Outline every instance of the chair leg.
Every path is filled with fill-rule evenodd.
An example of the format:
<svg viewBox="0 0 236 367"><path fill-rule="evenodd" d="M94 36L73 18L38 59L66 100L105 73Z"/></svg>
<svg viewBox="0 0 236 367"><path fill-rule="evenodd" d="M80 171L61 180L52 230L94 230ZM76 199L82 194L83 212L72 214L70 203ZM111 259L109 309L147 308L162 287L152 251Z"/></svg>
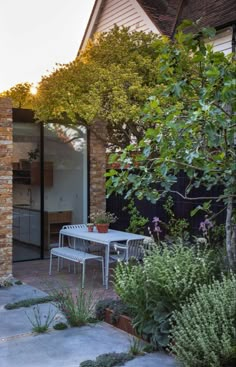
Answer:
<svg viewBox="0 0 236 367"><path fill-rule="evenodd" d="M59 272L60 270L60 258L58 257L57 271Z"/></svg>
<svg viewBox="0 0 236 367"><path fill-rule="evenodd" d="M83 261L82 264L82 288L84 288L85 276L85 263L87 262Z"/></svg>

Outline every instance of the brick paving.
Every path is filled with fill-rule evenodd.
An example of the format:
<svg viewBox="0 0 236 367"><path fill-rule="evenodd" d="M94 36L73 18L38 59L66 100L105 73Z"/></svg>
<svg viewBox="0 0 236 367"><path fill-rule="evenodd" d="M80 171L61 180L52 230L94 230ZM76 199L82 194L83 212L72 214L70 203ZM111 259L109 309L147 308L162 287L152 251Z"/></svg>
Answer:
<svg viewBox="0 0 236 367"><path fill-rule="evenodd" d="M68 271L68 262L64 261L64 267L57 273L57 259L53 259L52 275L50 277L48 273L49 267L49 260L39 260L13 263L13 274L14 278L43 291L47 292L51 289L59 288L63 286L69 287L74 295L75 295L78 288L81 284L81 272L80 274L81 266L75 275L74 272L74 265L72 262L70 271ZM107 291L102 284L101 265L98 261L89 261L86 265L85 285L85 289L93 291L93 295L95 299L118 298L113 288L112 281L112 264L110 271L110 281L109 288Z"/></svg>

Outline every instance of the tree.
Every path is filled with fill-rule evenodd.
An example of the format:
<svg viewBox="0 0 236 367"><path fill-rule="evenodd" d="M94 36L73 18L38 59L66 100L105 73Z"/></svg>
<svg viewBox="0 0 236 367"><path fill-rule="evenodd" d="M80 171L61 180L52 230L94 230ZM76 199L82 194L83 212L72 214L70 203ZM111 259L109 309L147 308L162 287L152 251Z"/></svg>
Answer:
<svg viewBox="0 0 236 367"><path fill-rule="evenodd" d="M225 223L227 256L231 267L236 260L236 222L235 211L236 189L236 147L235 143L236 125L235 107L236 97L235 62L231 55L226 56L222 53L213 51L211 46L204 44L203 40L210 35L214 34L212 29L205 28L195 34L183 32L183 28L191 22L187 22L177 32L174 43L168 42L157 55L155 63L155 74L156 90L150 97L143 111L142 122L144 129L144 135L137 143L128 145L121 154L112 156L111 162L119 160L121 171L113 169L107 174L108 178L107 184L108 192L126 192L126 198L134 194L141 200L144 196L154 203L168 193L175 193L185 199L224 202L226 210L226 219ZM214 186L222 187L222 194L218 197L193 197L192 192L201 186L210 191ZM185 172L188 182L185 188L185 193L176 192L173 186L177 181L177 176L180 171Z"/></svg>
<svg viewBox="0 0 236 367"><path fill-rule="evenodd" d="M112 31L95 36L88 44L85 50L81 52L75 61L65 65L60 65L51 75L44 77L39 85L35 107L37 116L40 120L47 121L51 119L60 119L67 123L76 124L91 125L97 120L102 120L108 129L108 137L107 141L110 147L126 147L130 142L131 137L140 139L143 134L140 118L141 109L147 98L152 93L155 86L155 71L154 64L159 45L163 47L163 41L153 34L146 34L142 32L134 32L130 33L128 28L121 28L115 27Z"/></svg>
<svg viewBox="0 0 236 367"><path fill-rule="evenodd" d="M33 96L31 92L31 90L32 84L31 84L27 82L25 83L19 83L14 86L8 90L1 93L0 96L4 97L8 97L12 99L13 107L18 108L32 108L32 104Z"/></svg>

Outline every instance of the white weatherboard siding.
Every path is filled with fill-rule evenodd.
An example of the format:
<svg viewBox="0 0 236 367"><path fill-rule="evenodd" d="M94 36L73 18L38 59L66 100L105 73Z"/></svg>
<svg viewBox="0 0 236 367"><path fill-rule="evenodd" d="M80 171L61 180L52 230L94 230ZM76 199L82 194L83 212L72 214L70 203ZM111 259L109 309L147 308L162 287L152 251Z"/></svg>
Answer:
<svg viewBox="0 0 236 367"><path fill-rule="evenodd" d="M218 33L215 38L211 41L211 43L213 46L214 51L218 51L223 52L226 54L228 54L232 52L232 28L230 27Z"/></svg>
<svg viewBox="0 0 236 367"><path fill-rule="evenodd" d="M110 30L115 24L119 26L128 26L132 30L143 31L148 32L153 31L151 32L159 33L157 29L150 19L139 5L135 0L105 0L101 12L98 18L93 31L96 32L105 32Z"/></svg>

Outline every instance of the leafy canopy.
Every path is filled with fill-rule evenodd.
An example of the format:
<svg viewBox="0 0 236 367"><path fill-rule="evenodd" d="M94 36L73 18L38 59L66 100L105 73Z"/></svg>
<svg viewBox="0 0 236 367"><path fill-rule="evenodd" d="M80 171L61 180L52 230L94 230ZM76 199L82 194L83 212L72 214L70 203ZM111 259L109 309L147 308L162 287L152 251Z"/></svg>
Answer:
<svg viewBox="0 0 236 367"><path fill-rule="evenodd" d="M0 97L8 97L12 99L12 101L13 107L18 108L32 108L33 102L33 98L34 98L31 92L31 90L32 84L27 82L25 83L19 83L14 86L8 90L4 91L5 92L0 93Z"/></svg>
<svg viewBox="0 0 236 367"><path fill-rule="evenodd" d="M158 49L168 42L166 38L160 39L155 35L141 32L134 32L130 33L128 28L121 28L115 27L111 32L97 35L94 39L89 41L87 46L72 63L65 65L60 65L51 75L43 77L38 89L36 105L36 113L38 118L45 121L52 119L65 119L69 122L90 125L96 120L103 120L108 130L108 141L110 145L124 147L130 143L131 136L141 138L143 134L140 116L141 110L148 96L153 93L156 83L156 74L154 65Z"/></svg>
<svg viewBox="0 0 236 367"><path fill-rule="evenodd" d="M196 34L189 33L185 34L180 27L174 43L165 43L156 59L155 66L155 77L156 87L143 110L142 121L144 128L144 136L136 143L128 145L121 155L115 155L111 156L111 162L119 160L122 170L118 171L113 169L108 173L107 186L109 193L126 191L127 197L134 193L140 199L145 197L154 202L169 192L174 191L173 186L177 181L177 176L180 171L184 171L189 179L186 185L184 193L178 193L185 198L191 196L191 191L202 185L208 190L217 185L223 185L222 196L211 199L225 199L236 196L236 152L234 139L236 116L234 115L236 95L235 63L232 59L232 55L226 56L220 52L214 52L209 44L204 44L203 38L213 31L205 29ZM159 183L159 189L156 188Z"/></svg>

